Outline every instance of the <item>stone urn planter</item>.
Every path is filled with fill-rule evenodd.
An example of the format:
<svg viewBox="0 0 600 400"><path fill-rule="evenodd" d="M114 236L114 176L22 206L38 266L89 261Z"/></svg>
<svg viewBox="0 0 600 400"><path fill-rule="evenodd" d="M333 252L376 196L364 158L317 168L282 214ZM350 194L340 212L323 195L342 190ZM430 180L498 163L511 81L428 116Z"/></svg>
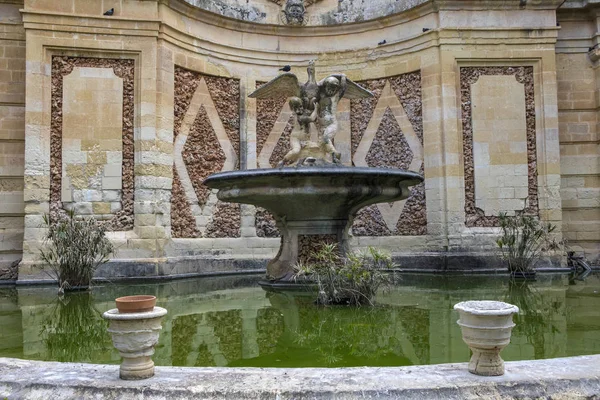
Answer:
<svg viewBox="0 0 600 400"><path fill-rule="evenodd" d="M496 301L468 301L455 304L454 309L458 311L460 317L457 323L461 328L463 340L471 348L472 354L468 368L471 373L484 376L496 376L504 374L504 362L500 355L501 350L509 344L512 329L515 325L512 320L512 315L519 312L518 307L507 303Z"/></svg>
<svg viewBox="0 0 600 400"><path fill-rule="evenodd" d="M158 342L162 317L167 314L167 310L160 307L153 307L151 311L141 312L131 312L123 313L116 309L112 309L104 313L102 316L110 322L108 331L112 336L113 344L120 354L123 359L120 368L120 378L126 380L134 380L150 378L154 375L154 363L151 358L154 353L154 347Z"/></svg>

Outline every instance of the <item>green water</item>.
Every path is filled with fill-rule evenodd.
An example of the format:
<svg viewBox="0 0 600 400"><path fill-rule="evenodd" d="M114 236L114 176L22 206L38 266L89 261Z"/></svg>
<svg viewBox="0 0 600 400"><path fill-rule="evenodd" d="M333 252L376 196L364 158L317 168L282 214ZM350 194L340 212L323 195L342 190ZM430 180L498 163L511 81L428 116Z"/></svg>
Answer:
<svg viewBox="0 0 600 400"><path fill-rule="evenodd" d="M310 297L267 293L255 284L260 277L231 277L187 280L148 285L106 285L94 287L91 293L70 294L60 301L53 287L0 289L0 357L13 357L26 359L102 363L119 363L119 355L113 348L101 313L114 307L114 297L135 294L152 294L158 296L157 304L168 310L154 358L156 365L195 366L280 367L397 366L469 361L469 350L462 341L453 305L463 300L488 299L507 301L520 307L522 312L516 317L511 343L502 353L504 360L538 359L600 353L600 275L592 275L584 281L570 281L568 275L541 275L536 282L526 285L510 285L507 277L406 275L388 292L378 294L376 307L353 308L316 306Z"/></svg>

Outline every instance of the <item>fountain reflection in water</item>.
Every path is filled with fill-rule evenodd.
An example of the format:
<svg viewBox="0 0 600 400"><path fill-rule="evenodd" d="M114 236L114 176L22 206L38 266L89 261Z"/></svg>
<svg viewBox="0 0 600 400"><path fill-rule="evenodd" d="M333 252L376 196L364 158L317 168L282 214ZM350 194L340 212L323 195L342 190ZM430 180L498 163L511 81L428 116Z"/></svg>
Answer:
<svg viewBox="0 0 600 400"><path fill-rule="evenodd" d="M266 292L255 285L260 277L232 277L176 281L154 285L115 285L95 287L92 293L69 294L70 302L61 311L77 310L69 318L56 315L56 290L41 288L0 289L0 357L119 364L119 354L113 348L100 313L115 307L113 298L141 292L155 294L158 299L157 305L168 309L154 357L156 365L202 366L307 367L433 364L469 361L470 354L461 337L457 314L451 307L458 302L475 298L508 301L519 306L523 310L516 318L510 345L501 353L506 361L560 357L600 353L600 317L597 312L600 305L600 276L592 274L584 281L570 286L568 276L540 275L538 280L524 288L513 286L505 277L405 275L389 292L377 294L375 308L316 307L309 296ZM51 322L42 333L46 321Z"/></svg>

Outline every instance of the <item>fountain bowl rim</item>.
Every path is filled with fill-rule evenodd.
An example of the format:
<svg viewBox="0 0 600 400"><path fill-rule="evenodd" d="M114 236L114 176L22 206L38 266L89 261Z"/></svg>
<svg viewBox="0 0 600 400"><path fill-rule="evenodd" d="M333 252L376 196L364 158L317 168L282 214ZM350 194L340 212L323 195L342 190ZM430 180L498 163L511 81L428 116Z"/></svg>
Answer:
<svg viewBox="0 0 600 400"><path fill-rule="evenodd" d="M312 167L301 166L301 167L268 168L239 170L220 172L209 175L203 182L204 185L213 188L219 188L219 183L244 179L251 177L257 178L268 177L292 178L299 177L363 177L367 178L382 177L402 177L408 180L417 180L417 184L424 181L423 176L416 172L399 169L375 167L356 167L340 166Z"/></svg>

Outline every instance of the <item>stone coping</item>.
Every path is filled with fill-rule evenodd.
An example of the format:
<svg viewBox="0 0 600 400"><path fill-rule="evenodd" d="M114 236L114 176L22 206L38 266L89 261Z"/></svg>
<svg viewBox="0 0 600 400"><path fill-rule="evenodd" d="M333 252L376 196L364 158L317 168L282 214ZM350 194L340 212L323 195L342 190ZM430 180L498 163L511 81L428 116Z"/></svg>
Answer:
<svg viewBox="0 0 600 400"><path fill-rule="evenodd" d="M546 398L577 399L596 398L600 393L600 355L530 361L506 362L506 375L495 377L482 377L467 372L467 363L404 367L320 368L203 368L157 367L155 377L141 381L126 381L118 379L120 366L30 361L0 357L0 398L39 399L57 398L64 399L96 398L109 399L189 399L326 399L432 399L452 399L475 398L497 399L518 398Z"/></svg>

